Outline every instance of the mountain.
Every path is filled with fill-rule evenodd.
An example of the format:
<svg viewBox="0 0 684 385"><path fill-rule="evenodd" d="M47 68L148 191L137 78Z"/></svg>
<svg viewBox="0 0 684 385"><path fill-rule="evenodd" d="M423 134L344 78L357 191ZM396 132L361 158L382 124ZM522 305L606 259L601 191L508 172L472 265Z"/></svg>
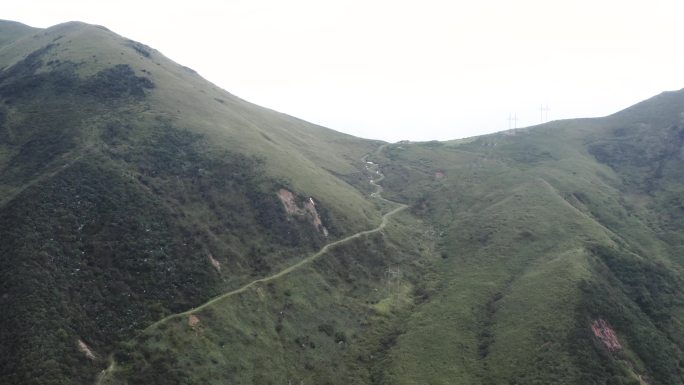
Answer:
<svg viewBox="0 0 684 385"><path fill-rule="evenodd" d="M387 179L383 183L391 199L412 203L416 215L427 217L434 225L443 259L442 270L444 286L436 299L409 318L407 330L395 347L392 383L413 383L402 376L437 383L448 377L457 383L570 383L603 384L623 383L682 384L684 302L682 274L682 172L684 129L684 90L663 94L605 118L570 120L458 141L405 144L386 148L380 161ZM423 366L426 357L448 357L460 365ZM425 354L415 353L429 341Z"/></svg>
<svg viewBox="0 0 684 385"><path fill-rule="evenodd" d="M131 335L139 328L165 315L189 308L264 273L281 269L324 243L366 228L380 219L380 213L357 186L364 181L360 158L379 144L320 127L250 104L214 86L191 70L171 62L155 50L119 36L101 27L71 22L40 30L7 21L0 23L0 221L2 289L0 339L2 343L1 383L59 383L61 375L84 382L95 377L98 367L84 360L77 341L82 341L97 351ZM288 213L280 199L289 199L294 212Z"/></svg>
<svg viewBox="0 0 684 385"><path fill-rule="evenodd" d="M684 384L684 348L684 171L684 91L667 92L605 118L568 120L456 141L388 144L345 135L241 100L145 45L121 37L103 27L73 22L42 29L0 20L0 240L0 383L15 384L351 384Z"/></svg>

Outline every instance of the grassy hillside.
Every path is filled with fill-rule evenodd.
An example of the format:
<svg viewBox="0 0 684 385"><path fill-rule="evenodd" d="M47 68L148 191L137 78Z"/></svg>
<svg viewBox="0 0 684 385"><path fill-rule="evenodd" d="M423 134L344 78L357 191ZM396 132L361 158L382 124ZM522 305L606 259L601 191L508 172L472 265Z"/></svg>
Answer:
<svg viewBox="0 0 684 385"><path fill-rule="evenodd" d="M121 37L103 27L73 22L42 29L0 20L0 240L0 384L466 384L684 384L684 173L682 169L684 134L684 91L668 92L605 118L562 121L458 141L386 144L352 137L242 101L146 45Z"/></svg>
<svg viewBox="0 0 684 385"><path fill-rule="evenodd" d="M367 228L379 221L381 212L365 196L368 189L360 158L379 144L358 139L247 103L207 82L191 70L171 62L155 50L119 36L101 27L72 22L41 30L10 22L0 22L0 236L1 240L0 283L1 344L0 373L1 383L86 383L92 381L116 343L130 338L133 333L167 314L188 309L220 293L286 266L330 241ZM291 192L289 209L277 195L285 190ZM82 351L81 342L93 349L94 360Z"/></svg>
<svg viewBox="0 0 684 385"><path fill-rule="evenodd" d="M386 194L412 205L414 213L434 224L444 265L440 271L444 286L437 299L422 306L410 317L408 332L400 337L392 354L391 383L479 383L487 384L576 383L638 383L639 376L648 384L681 384L684 352L684 287L682 277L680 206L677 199L682 195L681 169L684 95L682 91L664 94L607 118L554 122L541 126L453 142L390 145L377 160L384 166ZM592 332L591 325L602 319L615 331L622 348L611 352Z"/></svg>
<svg viewBox="0 0 684 385"><path fill-rule="evenodd" d="M681 384L684 346L684 289L679 240L678 204L671 201L682 193L677 164L681 161L679 110L684 106L684 92L665 94L608 118L555 122L542 126L453 142L403 143L386 146L369 158L382 166L384 195L411 205L411 215L384 231L384 244L399 248L394 251L367 244L361 250L348 245L313 266L252 290L149 331L120 347L115 360L118 366L104 377L103 383L268 383L454 384ZM385 266L384 276L367 274L369 262ZM328 277L346 273L355 290ZM403 280L392 289L391 269L402 272ZM360 252L366 255L354 264L339 264L340 257L355 258ZM323 336L333 336L344 353L332 349ZM386 259L400 250L414 256L403 260ZM345 313L336 312L342 302Z"/></svg>
<svg viewBox="0 0 684 385"><path fill-rule="evenodd" d="M16 40L22 37L33 33L37 33L40 29L33 28L18 22L4 20L0 20L0 23L2 23L2 34L0 37L0 46L4 46L10 44Z"/></svg>

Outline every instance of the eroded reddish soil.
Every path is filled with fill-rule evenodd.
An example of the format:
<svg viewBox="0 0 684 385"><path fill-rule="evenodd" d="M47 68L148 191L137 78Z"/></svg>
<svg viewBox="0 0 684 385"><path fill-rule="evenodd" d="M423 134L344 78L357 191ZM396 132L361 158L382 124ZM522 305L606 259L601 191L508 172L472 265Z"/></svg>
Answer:
<svg viewBox="0 0 684 385"><path fill-rule="evenodd" d="M617 352L623 349L613 329L608 325L606 321L601 318L592 321L591 328L593 333L603 344L610 352Z"/></svg>
<svg viewBox="0 0 684 385"><path fill-rule="evenodd" d="M322 234L327 237L329 233L323 224L319 215L316 209L316 205L312 197L305 201L303 207L299 207L296 202L294 194L290 191L286 189L280 189L277 194L283 205L287 214L307 218L310 223Z"/></svg>
<svg viewBox="0 0 684 385"><path fill-rule="evenodd" d="M86 343L79 339L78 338L77 343L79 350L85 354L87 358L91 359L92 360L96 360L97 357L94 353Z"/></svg>

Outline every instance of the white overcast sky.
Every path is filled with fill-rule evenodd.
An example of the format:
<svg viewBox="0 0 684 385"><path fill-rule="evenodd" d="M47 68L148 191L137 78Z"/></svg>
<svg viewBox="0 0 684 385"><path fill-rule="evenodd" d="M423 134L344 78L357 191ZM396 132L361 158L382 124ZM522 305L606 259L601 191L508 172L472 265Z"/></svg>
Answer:
<svg viewBox="0 0 684 385"><path fill-rule="evenodd" d="M130 1L22 0L2 3L0 17L43 28L73 19L103 25L122 35L154 47L172 59L194 69L213 83L246 100L322 125L359 136L394 141L404 139L414 140L453 139L508 129L510 114L517 114L519 127L540 123L540 105L549 105L549 119L604 116L666 90L684 89L684 1L542 0L419 1L351 0Z"/></svg>

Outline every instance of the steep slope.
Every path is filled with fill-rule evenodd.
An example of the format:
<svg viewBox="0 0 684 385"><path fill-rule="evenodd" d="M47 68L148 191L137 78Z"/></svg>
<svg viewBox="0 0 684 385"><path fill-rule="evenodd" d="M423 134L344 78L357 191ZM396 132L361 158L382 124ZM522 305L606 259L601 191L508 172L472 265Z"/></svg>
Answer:
<svg viewBox="0 0 684 385"><path fill-rule="evenodd" d="M386 194L413 205L413 212L435 225L443 261L441 272L444 286L436 297L419 308L411 317L407 332L398 339L387 374L391 383L582 383L586 384L623 383L682 384L684 348L684 281L682 273L681 242L682 151L684 91L666 93L606 118L563 121L454 142L404 143L387 147L379 161L386 176Z"/></svg>
<svg viewBox="0 0 684 385"><path fill-rule="evenodd" d="M376 142L358 139L247 103L207 82L191 70L174 63L147 46L123 38L102 27L73 22L41 30L10 22L0 22L0 233L0 345L0 383L89 383L106 364L105 359L115 344L167 314L189 309L216 295L289 265L328 242L371 227L380 220L381 211L363 194L368 188L360 157L378 146Z"/></svg>
<svg viewBox="0 0 684 385"><path fill-rule="evenodd" d="M424 227L409 216L402 215L407 206L387 201L379 196L380 187L371 182L378 190L374 196L377 201L390 207L377 227L363 231L329 244L300 262L267 277L260 278L191 310L165 318L147 328L129 342L120 345L109 360L111 364L99 375L97 384L150 383L278 383L284 380L295 383L336 383L342 381L361 384L372 382L387 344L397 334L402 320L415 302L412 291L417 288L432 254L428 248L420 249L425 244ZM386 275L389 271L398 273L391 278Z"/></svg>

